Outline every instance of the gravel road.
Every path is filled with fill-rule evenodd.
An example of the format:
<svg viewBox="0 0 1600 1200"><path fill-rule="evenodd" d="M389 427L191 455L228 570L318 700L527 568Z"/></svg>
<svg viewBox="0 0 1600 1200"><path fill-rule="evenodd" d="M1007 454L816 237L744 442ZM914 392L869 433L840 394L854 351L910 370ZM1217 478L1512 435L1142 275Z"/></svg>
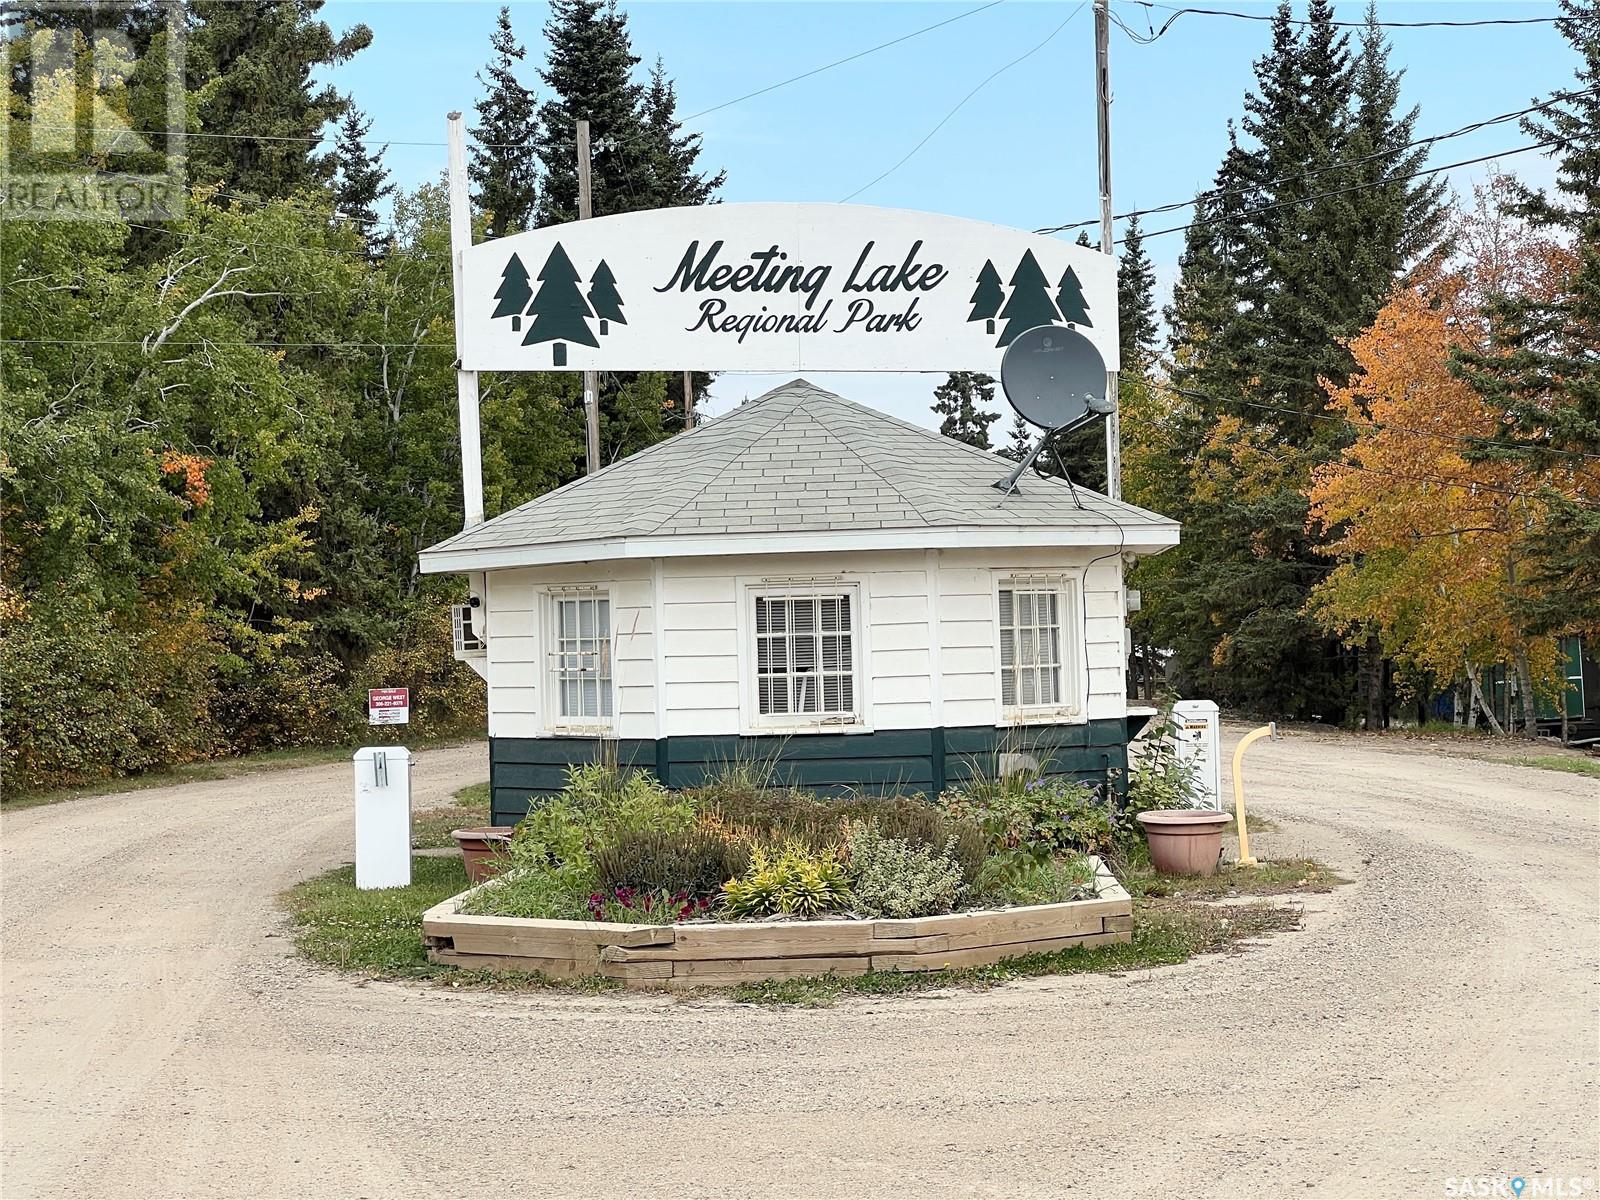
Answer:
<svg viewBox="0 0 1600 1200"><path fill-rule="evenodd" d="M1033 980L987 992L844 1000L832 1010L782 1010L644 996L503 995L351 981L297 961L274 899L282 889L350 854L349 767L299 768L3 814L3 1197L823 1196L1441 1197L1450 1178L1527 1176L1600 1178L1600 781L1385 743L1317 736L1256 745L1248 760L1253 796L1282 829L1254 839L1259 854L1311 853L1357 880L1308 904L1303 931L1276 936L1251 953L1136 974ZM487 773L483 747L423 752L416 772L419 806Z"/></svg>

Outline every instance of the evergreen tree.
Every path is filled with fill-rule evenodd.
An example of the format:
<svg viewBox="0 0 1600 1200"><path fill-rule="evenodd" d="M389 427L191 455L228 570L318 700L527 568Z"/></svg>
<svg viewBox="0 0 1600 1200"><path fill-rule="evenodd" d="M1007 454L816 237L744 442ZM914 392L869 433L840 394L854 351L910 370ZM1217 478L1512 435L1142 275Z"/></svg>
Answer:
<svg viewBox="0 0 1600 1200"><path fill-rule="evenodd" d="M995 380L989 374L963 371L950 373L944 383L935 388L932 410L942 416L940 434L985 450L990 449L989 428L1000 415L990 410L994 400Z"/></svg>
<svg viewBox="0 0 1600 1200"><path fill-rule="evenodd" d="M537 196L536 106L533 93L519 82L514 68L526 55L512 31L509 9L502 6L491 41L492 57L487 69L488 77L477 76L487 89L486 95L474 104L480 122L471 129L475 141L467 171L473 187L473 202L478 211L487 215L487 235L494 238L531 227Z"/></svg>
<svg viewBox="0 0 1600 1200"><path fill-rule="evenodd" d="M1036 439L1037 434L1033 427L1019 414L1014 413L1007 446L997 452L1002 456L1017 462L1022 461L1030 451Z"/></svg>
<svg viewBox="0 0 1600 1200"><path fill-rule="evenodd" d="M1437 192L1401 180L1414 113L1396 114L1398 89L1378 27L1370 23L1355 59L1327 0L1311 0L1302 28L1284 2L1272 18L1272 50L1255 62L1256 86L1245 102L1244 143L1232 134L1213 189L1198 198L1171 307L1173 415L1159 430L1160 451L1189 482L1171 500L1188 533L1184 545L1140 573L1148 604L1136 621L1143 634L1174 648L1181 687L1259 711L1338 721L1352 699L1354 658L1303 615L1309 589L1330 567L1307 530L1306 490L1313 471L1335 454L1350 435L1327 414L1322 380L1342 385L1354 367L1345 343L1369 324L1401 271L1438 230ZM1365 188L1375 170L1390 185Z"/></svg>
<svg viewBox="0 0 1600 1200"><path fill-rule="evenodd" d="M201 127L211 137L190 139L188 168L191 183L222 183L226 189L265 198L280 198L332 179L333 157L316 155L315 146L325 124L340 119L350 104L332 85L314 86L314 76L344 62L372 42L370 28L361 24L338 36L318 16L325 0L188 0L191 19L186 65Z"/></svg>
<svg viewBox="0 0 1600 1200"><path fill-rule="evenodd" d="M1600 8L1591 0L1562 0L1558 29L1578 53L1577 84L1557 103L1523 122L1528 133L1539 141L1555 140L1557 165L1554 195L1515 183L1515 214L1535 226L1570 236L1574 260L1567 285L1548 295L1499 295L1488 305L1493 333L1488 347L1457 353L1456 368L1503 418L1494 441L1470 452L1471 458L1508 460L1544 468L1592 465L1600 451L1600 326L1600 78ZM1551 492L1540 498L1551 507L1543 530L1530 541L1529 580L1544 597L1523 605L1535 631L1600 635L1600 495L1583 502Z"/></svg>
<svg viewBox="0 0 1600 1200"><path fill-rule="evenodd" d="M389 240L379 227L378 203L394 192L394 186L382 161L387 145L372 153L367 148L366 139L371 123L360 110L352 106L346 112L335 143L333 188L336 211L351 220L366 239L371 255L379 256Z"/></svg>
<svg viewBox="0 0 1600 1200"><path fill-rule="evenodd" d="M718 171L712 176L696 169L701 149L700 134L684 133L676 114L677 99L674 84L667 74L659 56L650 73L650 80L642 97L642 116L646 133L641 151L648 162L650 174L651 207L693 206L710 202L725 181L726 171Z"/></svg>
<svg viewBox="0 0 1600 1200"><path fill-rule="evenodd" d="M595 217L653 206L651 137L643 119L643 88L632 80L632 70L639 60L632 50L626 17L611 0L553 0L544 30L550 51L541 75L550 93L538 110L536 146L546 179L537 210L537 224L548 225L578 218L578 174L576 156L576 121L586 119L590 123L592 213Z"/></svg>
<svg viewBox="0 0 1600 1200"><path fill-rule="evenodd" d="M1153 362L1158 334L1155 309L1155 276L1153 266L1143 246L1143 237L1137 215L1129 219L1123 239L1123 248L1117 271L1119 340L1123 375L1145 375Z"/></svg>

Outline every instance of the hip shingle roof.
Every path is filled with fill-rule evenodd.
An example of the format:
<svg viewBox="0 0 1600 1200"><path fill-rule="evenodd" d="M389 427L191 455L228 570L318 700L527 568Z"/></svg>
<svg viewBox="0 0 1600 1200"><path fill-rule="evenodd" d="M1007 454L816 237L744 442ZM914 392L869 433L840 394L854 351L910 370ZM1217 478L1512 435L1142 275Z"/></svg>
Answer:
<svg viewBox="0 0 1600 1200"><path fill-rule="evenodd" d="M993 486L1012 466L1003 458L877 412L797 379L712 420L423 550L424 569L457 570L464 556L484 552L504 561L506 551L628 539L841 533L948 528L1009 530L1055 528L1064 531L1119 528L1129 542L1176 541L1176 523L1154 513L1109 498L1054 478L1026 475L1013 493L1004 496ZM747 539L727 552L749 553ZM439 561L447 554L456 566Z"/></svg>

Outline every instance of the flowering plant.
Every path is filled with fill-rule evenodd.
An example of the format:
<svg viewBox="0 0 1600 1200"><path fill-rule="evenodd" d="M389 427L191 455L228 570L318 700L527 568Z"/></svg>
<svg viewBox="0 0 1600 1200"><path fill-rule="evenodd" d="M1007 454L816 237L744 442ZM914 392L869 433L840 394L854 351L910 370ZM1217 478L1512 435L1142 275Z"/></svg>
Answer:
<svg viewBox="0 0 1600 1200"><path fill-rule="evenodd" d="M694 897L686 890L671 892L665 890L647 891L619 885L608 892L595 891L588 897L588 910L595 921L653 924L668 924L705 915L713 903L710 897Z"/></svg>

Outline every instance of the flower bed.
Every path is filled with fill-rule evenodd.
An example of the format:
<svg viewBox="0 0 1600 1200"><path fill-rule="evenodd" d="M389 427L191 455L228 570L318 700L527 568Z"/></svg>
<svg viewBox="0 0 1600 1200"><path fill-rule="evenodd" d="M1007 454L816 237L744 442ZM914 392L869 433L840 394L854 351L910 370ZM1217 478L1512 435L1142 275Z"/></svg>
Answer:
<svg viewBox="0 0 1600 1200"><path fill-rule="evenodd" d="M1131 941L1132 899L1098 859L1092 859L1097 894L1091 899L903 919L712 921L652 924L477 915L461 911L488 890L507 886L502 880L490 881L439 904L423 915L423 932L430 959L443 964L502 971L536 971L560 979L602 974L635 987L691 988L830 974L857 975L873 971L929 971L986 964L1031 953Z"/></svg>

